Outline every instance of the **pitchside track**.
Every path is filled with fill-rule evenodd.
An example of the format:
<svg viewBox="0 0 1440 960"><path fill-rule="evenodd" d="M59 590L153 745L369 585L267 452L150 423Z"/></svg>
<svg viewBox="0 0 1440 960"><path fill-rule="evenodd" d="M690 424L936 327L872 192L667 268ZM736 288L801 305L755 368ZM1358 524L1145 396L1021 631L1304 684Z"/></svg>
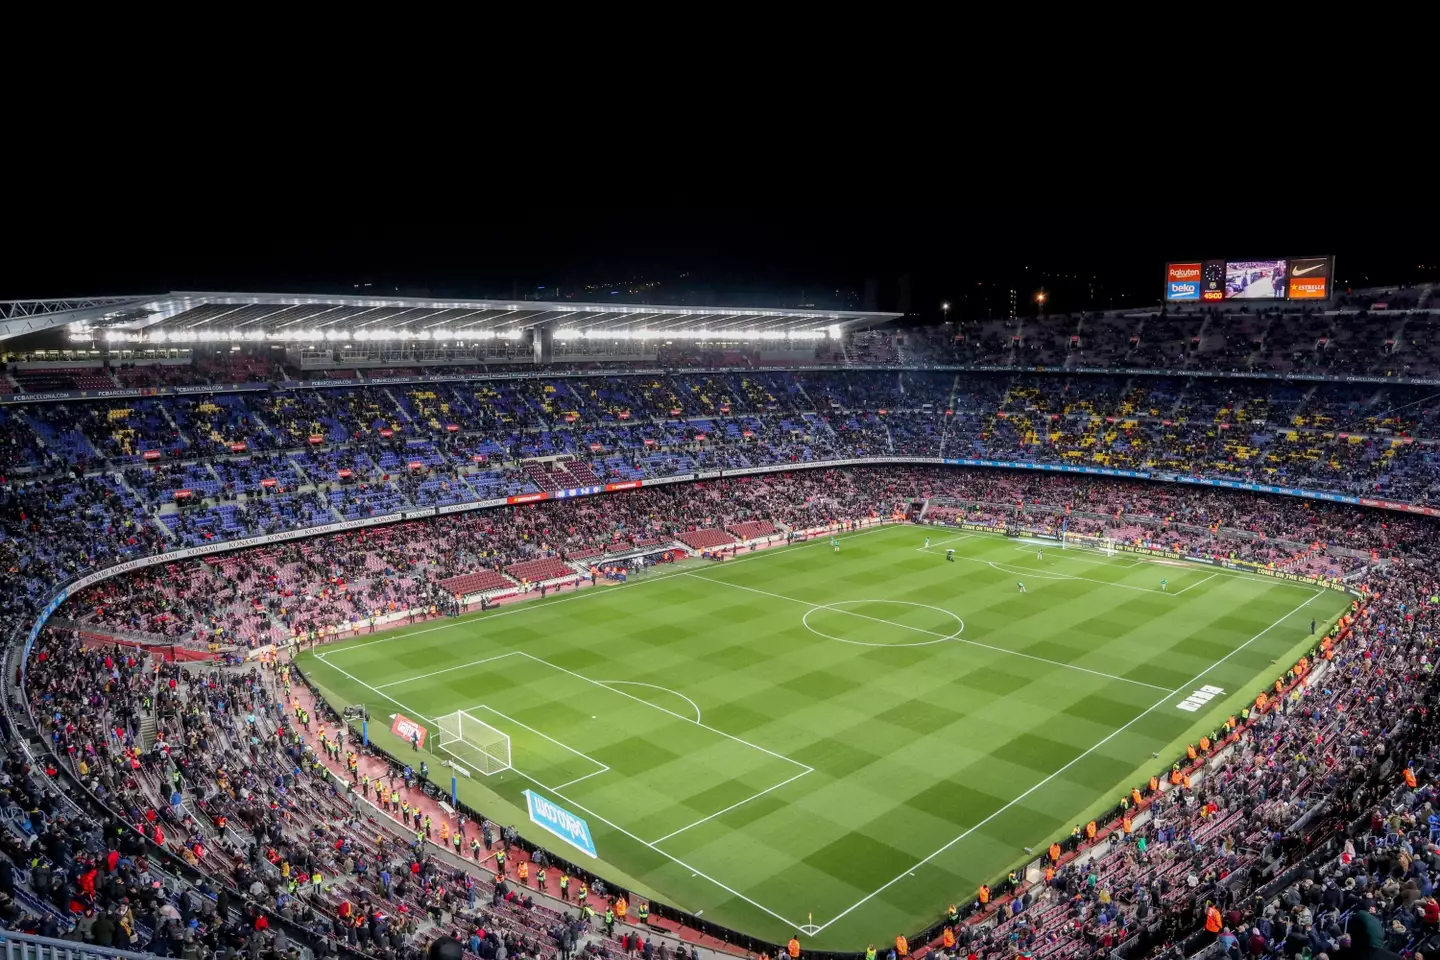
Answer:
<svg viewBox="0 0 1440 960"><path fill-rule="evenodd" d="M459 710L509 738L509 769L460 781L464 800L576 861L587 859L529 824L522 791L531 789L589 821L600 859L586 864L602 875L730 927L780 941L803 929L807 946L848 949L912 933L992 881L1118 798L1177 753L1269 682L1309 645L1309 621L1330 622L1349 602L1339 593L1233 571L1047 547L985 534L897 525L845 536L839 554L823 539L718 563L697 561L657 570L647 578L328 647L302 664L335 704L365 703L372 713L370 736L399 756L418 757L389 732L385 716L400 712L431 726ZM1181 702L1206 686L1225 691L1195 710ZM437 781L447 780L438 738L428 759Z"/></svg>

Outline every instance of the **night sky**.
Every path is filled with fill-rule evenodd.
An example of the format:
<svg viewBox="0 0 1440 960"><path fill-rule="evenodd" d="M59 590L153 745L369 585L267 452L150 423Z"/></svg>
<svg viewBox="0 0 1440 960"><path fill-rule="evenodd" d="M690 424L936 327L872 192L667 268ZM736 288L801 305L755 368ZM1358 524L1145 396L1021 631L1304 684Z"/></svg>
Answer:
<svg viewBox="0 0 1440 960"><path fill-rule="evenodd" d="M1440 279L1440 244L1418 231L1413 218L1371 210L1331 211L1316 217L1258 217L1220 222L1200 216L1178 218L1174 208L859 209L778 207L765 209L656 208L652 209L536 208L448 218L307 217L302 213L140 220L132 216L59 226L32 225L0 274L0 299L194 290L319 293L357 293L543 299L565 299L795 306L908 308L918 322L937 319L941 300L953 301L952 318L997 309L996 296L1014 286L1022 303L1043 287L1050 292L1050 311L1144 305L1158 301L1166 259L1336 254L1340 287Z"/></svg>

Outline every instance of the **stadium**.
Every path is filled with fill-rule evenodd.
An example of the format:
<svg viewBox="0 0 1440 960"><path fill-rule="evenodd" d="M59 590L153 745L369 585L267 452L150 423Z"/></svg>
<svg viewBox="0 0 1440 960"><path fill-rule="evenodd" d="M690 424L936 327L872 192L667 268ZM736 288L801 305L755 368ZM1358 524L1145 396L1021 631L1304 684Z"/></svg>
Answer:
<svg viewBox="0 0 1440 960"><path fill-rule="evenodd" d="M0 379L0 600L6 613L3 923L8 930L142 954L198 956L233 948L361 957L414 957L445 936L476 957L942 956L1009 957L1379 954L1436 949L1435 655L1440 501L1440 299L1430 286L1354 292L1319 302L1255 304L1256 290L1281 289L1287 268L1245 263L1236 286L1247 301L906 327L900 314L871 311L193 292L0 304L1 336L64 331L65 348L10 354ZM1294 269L1296 291L1331 276L1315 257Z"/></svg>

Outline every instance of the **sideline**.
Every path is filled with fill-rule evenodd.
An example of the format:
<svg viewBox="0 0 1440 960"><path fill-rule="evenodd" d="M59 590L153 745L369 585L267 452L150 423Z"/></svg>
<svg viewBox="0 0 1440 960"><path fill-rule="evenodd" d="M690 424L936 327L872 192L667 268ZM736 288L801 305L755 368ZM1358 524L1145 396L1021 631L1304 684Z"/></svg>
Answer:
<svg viewBox="0 0 1440 960"><path fill-rule="evenodd" d="M1050 782L1083 759L1148 715L1182 690L1191 689L1193 684L1257 640L1299 612L1327 591L1321 588L1295 608L1203 670L1194 677L1170 691L1166 695L1126 723L1009 802L963 832L880 887L814 929L816 934L835 923L949 849Z"/></svg>
<svg viewBox="0 0 1440 960"><path fill-rule="evenodd" d="M591 588L577 589L568 595L528 602L512 603L512 609L503 609L498 612L475 612L458 617L446 623L413 631L398 632L393 635L357 644L344 640L334 642L336 649L327 651L324 656L333 656L371 646L409 638L476 622L525 612L595 595L609 595L629 587L635 587L689 574L689 569L678 569L672 572L654 575L613 585L603 589ZM724 566L735 565L778 553L792 551L824 542L824 535L817 535L803 542L775 545L745 556L723 562ZM905 522L893 522L888 524L878 523L864 530L832 534L841 539L853 539L883 530L906 526Z"/></svg>

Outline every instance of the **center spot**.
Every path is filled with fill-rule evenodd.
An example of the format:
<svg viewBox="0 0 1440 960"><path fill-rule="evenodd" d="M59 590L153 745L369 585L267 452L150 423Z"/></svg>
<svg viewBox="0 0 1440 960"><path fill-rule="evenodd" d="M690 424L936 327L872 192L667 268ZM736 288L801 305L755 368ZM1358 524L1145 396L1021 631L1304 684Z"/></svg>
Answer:
<svg viewBox="0 0 1440 960"><path fill-rule="evenodd" d="M813 633L824 638L857 645L906 647L936 644L958 637L964 628L963 620L953 613L935 606L910 602L885 600L853 600L837 602L812 608L802 618L803 625Z"/></svg>

